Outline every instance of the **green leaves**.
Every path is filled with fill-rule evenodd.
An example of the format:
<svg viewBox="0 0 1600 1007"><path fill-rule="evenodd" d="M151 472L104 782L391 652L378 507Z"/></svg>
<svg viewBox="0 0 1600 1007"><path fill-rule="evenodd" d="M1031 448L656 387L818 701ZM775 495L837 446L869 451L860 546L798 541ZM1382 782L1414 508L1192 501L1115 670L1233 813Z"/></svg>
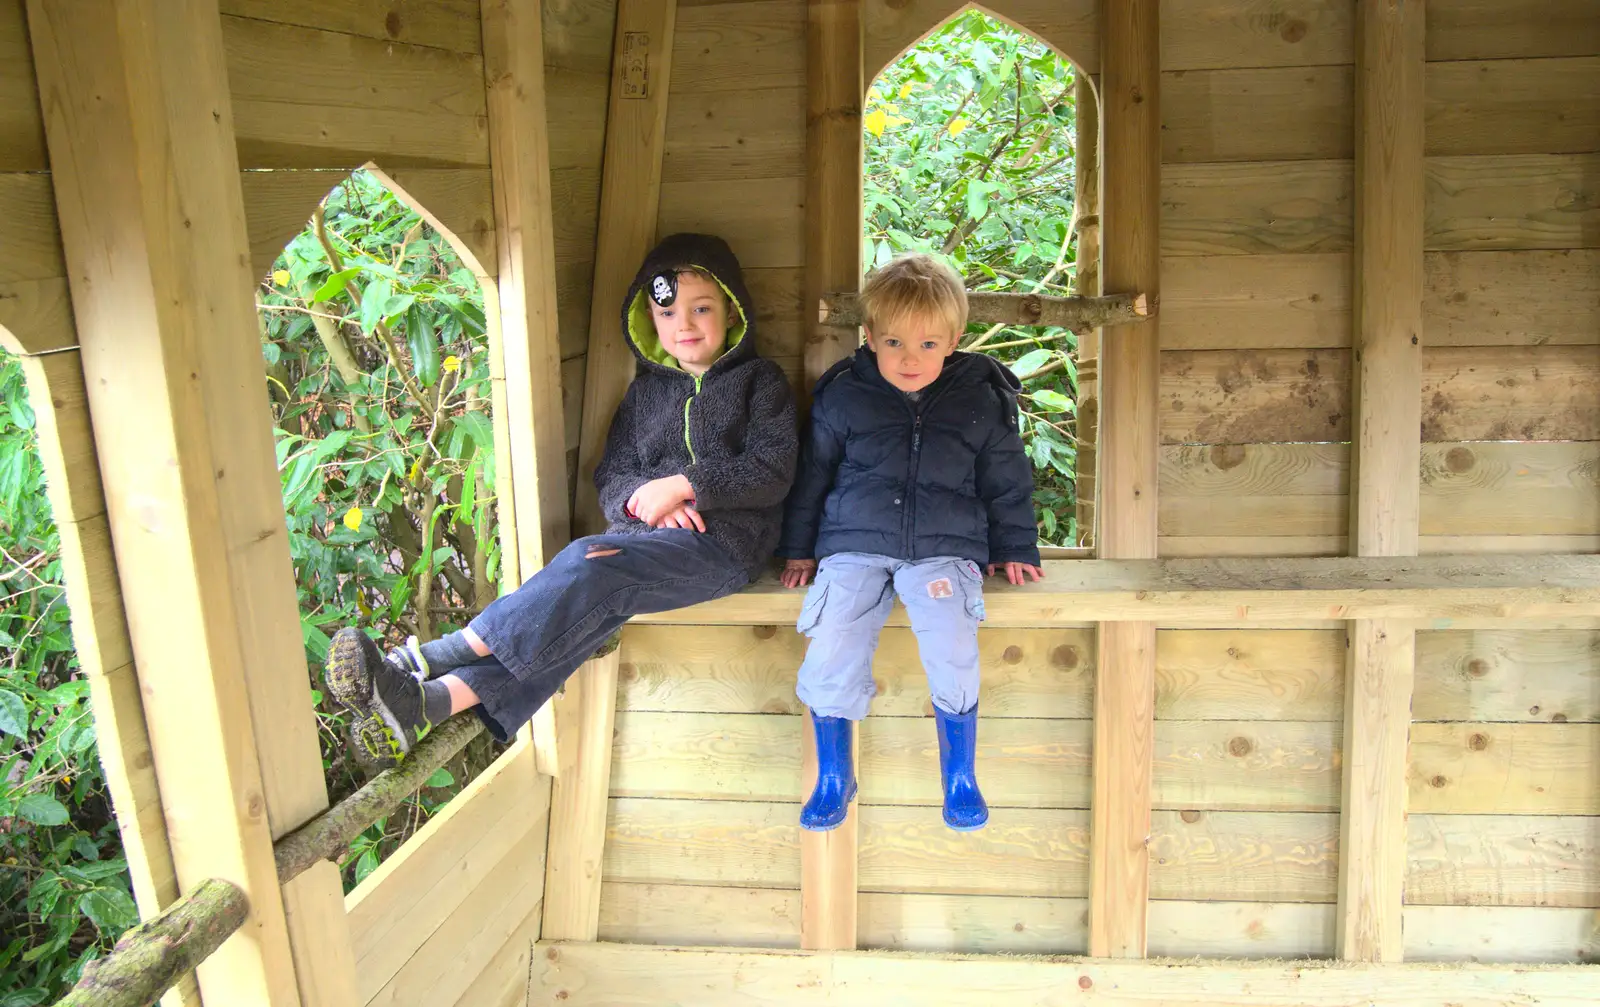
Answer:
<svg viewBox="0 0 1600 1007"><path fill-rule="evenodd" d="M1075 408L1072 400L1059 392L1048 389L1044 389L1031 393L1033 404L1046 412L1055 413L1071 412Z"/></svg>
<svg viewBox="0 0 1600 1007"><path fill-rule="evenodd" d="M53 797L40 793L26 794L17 805L16 813L21 817L37 825L44 826L58 826L68 824L69 815L66 807Z"/></svg>
<svg viewBox="0 0 1600 1007"><path fill-rule="evenodd" d="M26 735L28 727L28 714L23 699L15 693L5 690L0 690L0 732L20 736Z"/></svg>
<svg viewBox="0 0 1600 1007"><path fill-rule="evenodd" d="M78 902L78 909L105 935L119 935L129 927L138 922L138 912L135 903L126 892L110 888L99 888L82 895Z"/></svg>

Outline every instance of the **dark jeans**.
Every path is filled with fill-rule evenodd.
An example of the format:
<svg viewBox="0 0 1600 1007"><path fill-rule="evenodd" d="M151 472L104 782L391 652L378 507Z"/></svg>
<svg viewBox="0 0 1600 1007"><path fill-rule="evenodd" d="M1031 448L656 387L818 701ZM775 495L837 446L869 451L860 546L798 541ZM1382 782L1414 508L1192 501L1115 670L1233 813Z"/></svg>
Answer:
<svg viewBox="0 0 1600 1007"><path fill-rule="evenodd" d="M589 536L572 542L553 561L514 592L495 600L469 626L490 649L494 657L454 670L481 700L479 714L496 738L507 742L593 652L634 615L682 608L733 593L748 584L751 575L708 535L679 529L666 529L637 534ZM620 549L616 555L587 560L589 550Z"/></svg>

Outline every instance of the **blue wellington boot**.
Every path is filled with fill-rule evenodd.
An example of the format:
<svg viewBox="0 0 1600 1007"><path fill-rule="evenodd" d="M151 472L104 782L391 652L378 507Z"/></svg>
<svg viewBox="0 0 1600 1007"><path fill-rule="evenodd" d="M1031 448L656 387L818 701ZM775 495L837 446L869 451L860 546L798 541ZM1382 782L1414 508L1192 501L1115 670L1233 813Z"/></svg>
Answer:
<svg viewBox="0 0 1600 1007"><path fill-rule="evenodd" d="M850 801L855 797L857 789L852 762L852 721L845 718L812 715L818 760L818 776L815 789L801 811L800 826L811 831L828 831L838 827L846 818Z"/></svg>
<svg viewBox="0 0 1600 1007"><path fill-rule="evenodd" d="M977 707L961 715L949 714L935 705L939 742L939 749L944 798L943 815L945 823L955 831L970 831L981 829L988 821L988 810L975 776L975 760Z"/></svg>

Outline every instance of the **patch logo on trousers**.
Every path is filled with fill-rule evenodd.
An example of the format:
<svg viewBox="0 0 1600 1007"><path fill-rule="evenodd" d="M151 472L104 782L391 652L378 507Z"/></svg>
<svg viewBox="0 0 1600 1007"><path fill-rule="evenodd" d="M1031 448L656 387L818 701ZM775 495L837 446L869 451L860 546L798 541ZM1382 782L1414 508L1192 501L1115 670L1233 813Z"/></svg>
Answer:
<svg viewBox="0 0 1600 1007"><path fill-rule="evenodd" d="M941 578L927 583L927 592L931 598L937 599L954 597L954 592L952 583L949 578Z"/></svg>

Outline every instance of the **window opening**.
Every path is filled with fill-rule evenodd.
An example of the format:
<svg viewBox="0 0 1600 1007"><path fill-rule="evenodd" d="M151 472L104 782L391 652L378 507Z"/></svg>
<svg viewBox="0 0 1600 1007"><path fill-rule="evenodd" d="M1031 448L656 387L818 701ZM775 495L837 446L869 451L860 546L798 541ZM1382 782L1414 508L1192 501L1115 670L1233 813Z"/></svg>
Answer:
<svg viewBox="0 0 1600 1007"><path fill-rule="evenodd" d="M967 290L1064 295L1075 294L1077 238L1074 232L1076 103L1074 66L1040 40L975 8L954 16L884 70L868 90L864 107L863 262L870 268L908 250L941 256L965 278ZM973 324L960 348L997 357L1022 379L1021 430L1036 476L1035 505L1041 544L1063 546L1088 544L1078 522L1078 337L1068 329Z"/></svg>

